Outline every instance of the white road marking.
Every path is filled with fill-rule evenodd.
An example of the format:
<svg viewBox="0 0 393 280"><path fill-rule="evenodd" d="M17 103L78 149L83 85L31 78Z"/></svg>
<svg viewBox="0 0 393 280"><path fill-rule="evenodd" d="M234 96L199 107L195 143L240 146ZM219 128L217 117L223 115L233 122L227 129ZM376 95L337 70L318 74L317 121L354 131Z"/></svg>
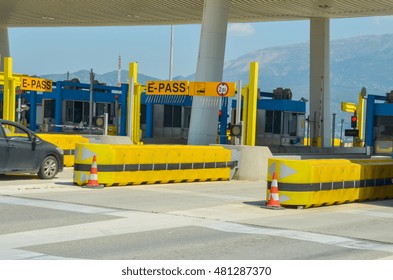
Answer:
<svg viewBox="0 0 393 280"><path fill-rule="evenodd" d="M36 207L59 210L69 211L81 213L96 214L108 214L112 212L119 211L117 210L108 208L100 207L88 206L77 204L59 202L44 200L31 199L23 198L19 198L8 196L0 196L0 204L4 204L19 205Z"/></svg>
<svg viewBox="0 0 393 280"><path fill-rule="evenodd" d="M120 217L117 219L65 226L13 233L0 235L0 259L10 259L51 258L51 256L30 252L25 252L16 248L77 240L116 235L190 226L196 226L203 227L225 232L244 234L266 235L310 242L346 248L361 250L383 251L393 253L393 245L389 244L356 239L294 230L276 229L266 227L250 226L208 218L202 218L166 213L137 212L130 210L123 211L102 207L93 207L76 204L31 199L0 196L0 203L6 204L23 205L84 213L90 213L110 215Z"/></svg>

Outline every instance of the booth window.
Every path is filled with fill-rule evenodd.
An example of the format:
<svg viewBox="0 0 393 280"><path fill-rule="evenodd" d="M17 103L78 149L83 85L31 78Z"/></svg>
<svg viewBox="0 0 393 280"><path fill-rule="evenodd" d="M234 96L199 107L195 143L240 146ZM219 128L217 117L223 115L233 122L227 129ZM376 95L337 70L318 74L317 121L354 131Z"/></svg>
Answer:
<svg viewBox="0 0 393 280"><path fill-rule="evenodd" d="M266 119L265 126L265 133L272 133L273 131L273 112L275 111L267 110L266 111L266 116L265 121Z"/></svg>
<svg viewBox="0 0 393 280"><path fill-rule="evenodd" d="M181 127L181 113L182 109L181 106L169 105L164 105L164 127Z"/></svg>
<svg viewBox="0 0 393 280"><path fill-rule="evenodd" d="M374 127L375 127L377 131L376 136L376 140L392 140L393 138L393 117L391 116L378 116L374 118Z"/></svg>
<svg viewBox="0 0 393 280"><path fill-rule="evenodd" d="M274 115L273 128L273 134L281 134L281 126L282 112L280 111L274 111Z"/></svg>
<svg viewBox="0 0 393 280"><path fill-rule="evenodd" d="M297 113L285 112L284 115L284 129L283 134L291 136L297 136Z"/></svg>
<svg viewBox="0 0 393 280"><path fill-rule="evenodd" d="M282 119L281 115L282 115L281 111L278 111L266 110L266 116L265 121L266 119L265 126L265 133L281 134L281 119Z"/></svg>
<svg viewBox="0 0 393 280"><path fill-rule="evenodd" d="M55 118L55 100L53 99L47 99L43 101L44 105L44 118Z"/></svg>
<svg viewBox="0 0 393 280"><path fill-rule="evenodd" d="M78 123L82 122L89 123L89 102L75 101L66 101L65 110L65 121L67 122Z"/></svg>
<svg viewBox="0 0 393 280"><path fill-rule="evenodd" d="M140 123L142 124L146 124L146 114L147 108L146 104L141 104L140 119Z"/></svg>

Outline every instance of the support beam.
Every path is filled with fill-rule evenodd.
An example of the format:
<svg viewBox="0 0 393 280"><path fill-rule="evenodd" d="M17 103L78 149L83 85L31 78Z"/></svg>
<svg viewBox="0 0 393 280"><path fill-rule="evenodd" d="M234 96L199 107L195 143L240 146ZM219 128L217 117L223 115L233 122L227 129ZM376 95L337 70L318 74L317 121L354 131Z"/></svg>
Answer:
<svg viewBox="0 0 393 280"><path fill-rule="evenodd" d="M4 26L0 26L0 72L4 71L4 66L3 62L5 57L10 57L9 39L8 32L8 28Z"/></svg>
<svg viewBox="0 0 393 280"><path fill-rule="evenodd" d="M251 62L250 65L249 91L248 97L247 117L247 128L246 145L255 146L256 138L256 127L257 113L258 91L258 83L259 67L258 62Z"/></svg>
<svg viewBox="0 0 393 280"><path fill-rule="evenodd" d="M227 28L229 9L229 0L205 0L202 22L200 44L196 75L196 81L222 81L223 70ZM203 145L216 143L219 106L209 106L215 103L206 99L216 97L195 97L194 95L193 100L190 124L188 143L195 145Z"/></svg>
<svg viewBox="0 0 393 280"><path fill-rule="evenodd" d="M63 93L63 88L60 81L57 81L56 84L57 93L55 101L55 122L56 126L55 128L55 132L61 132L62 130L61 125L63 124L62 121L62 113ZM91 123L89 120L89 124L92 124L92 120ZM92 102L89 103L92 104ZM90 132L91 134L91 129Z"/></svg>
<svg viewBox="0 0 393 280"><path fill-rule="evenodd" d="M3 119L13 121L15 121L16 101L15 86L15 82L13 76L13 66L12 59L11 57L7 57L3 59L4 63L4 83L3 106Z"/></svg>
<svg viewBox="0 0 393 280"><path fill-rule="evenodd" d="M312 145L316 145L318 137L321 139L322 147L327 147L331 146L331 123L330 90L330 37L330 20L322 18L314 18L310 20L310 105L311 133Z"/></svg>
<svg viewBox="0 0 393 280"><path fill-rule="evenodd" d="M30 110L29 108L30 114L30 130L34 131L34 133L37 129L36 121L37 111L37 92L35 91L30 91Z"/></svg>

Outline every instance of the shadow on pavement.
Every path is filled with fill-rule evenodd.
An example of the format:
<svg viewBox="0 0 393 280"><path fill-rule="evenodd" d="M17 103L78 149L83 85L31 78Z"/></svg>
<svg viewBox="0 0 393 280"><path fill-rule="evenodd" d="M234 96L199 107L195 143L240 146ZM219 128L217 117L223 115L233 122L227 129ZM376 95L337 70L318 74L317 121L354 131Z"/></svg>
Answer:
<svg viewBox="0 0 393 280"><path fill-rule="evenodd" d="M258 201L252 201L242 202L247 205L259 207L267 205L266 204L266 200L262 200Z"/></svg>

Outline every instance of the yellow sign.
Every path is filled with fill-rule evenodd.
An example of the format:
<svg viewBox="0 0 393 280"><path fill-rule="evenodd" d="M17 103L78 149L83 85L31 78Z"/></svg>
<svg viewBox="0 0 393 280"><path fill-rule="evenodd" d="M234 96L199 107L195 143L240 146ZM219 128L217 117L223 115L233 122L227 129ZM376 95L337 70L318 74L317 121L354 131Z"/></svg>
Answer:
<svg viewBox="0 0 393 280"><path fill-rule="evenodd" d="M357 108L355 104L354 103L346 102L342 102L341 105L341 110L344 112L349 112L351 113L356 112Z"/></svg>
<svg viewBox="0 0 393 280"><path fill-rule="evenodd" d="M190 95L195 96L200 96L221 97L233 97L235 94L236 83L234 82L190 82Z"/></svg>
<svg viewBox="0 0 393 280"><path fill-rule="evenodd" d="M44 92L52 92L52 81L50 80L40 78L30 77L21 77L21 84L20 89L23 90L28 90Z"/></svg>
<svg viewBox="0 0 393 280"><path fill-rule="evenodd" d="M189 81L148 81L146 84L146 94L155 95L188 95L189 91Z"/></svg>

